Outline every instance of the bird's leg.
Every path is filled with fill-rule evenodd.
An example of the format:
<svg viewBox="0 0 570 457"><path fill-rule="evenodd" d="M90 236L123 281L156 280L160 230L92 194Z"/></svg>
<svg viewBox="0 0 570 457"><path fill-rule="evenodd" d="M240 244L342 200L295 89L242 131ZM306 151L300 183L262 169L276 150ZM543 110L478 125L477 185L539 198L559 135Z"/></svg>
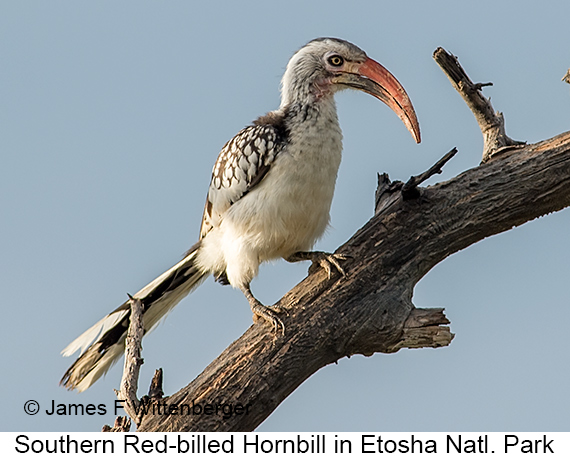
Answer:
<svg viewBox="0 0 570 457"><path fill-rule="evenodd" d="M331 277L332 269L333 265L344 277L346 274L339 262L348 258L346 255L329 253L318 251L299 251L286 258L285 260L292 263L301 261L310 260L325 269L329 278Z"/></svg>
<svg viewBox="0 0 570 457"><path fill-rule="evenodd" d="M277 313L280 312L277 308L275 311L268 307L264 305L252 295L249 284L239 288L243 292L249 303L252 311L256 317L265 319L268 322L272 324L276 332L277 332L281 326L282 334L286 333L285 332L285 327L283 322L277 315Z"/></svg>

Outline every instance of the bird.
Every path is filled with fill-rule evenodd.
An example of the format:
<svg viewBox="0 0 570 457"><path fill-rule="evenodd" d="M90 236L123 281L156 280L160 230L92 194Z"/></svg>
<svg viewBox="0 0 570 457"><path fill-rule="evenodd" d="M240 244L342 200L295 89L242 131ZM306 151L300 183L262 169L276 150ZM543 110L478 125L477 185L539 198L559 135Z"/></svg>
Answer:
<svg viewBox="0 0 570 457"><path fill-rule="evenodd" d="M329 214L342 153L342 135L335 102L335 94L348 88L368 93L386 104L402 121L418 144L421 140L418 120L410 99L403 87L391 73L354 44L338 38L322 37L309 42L294 53L287 65L281 81L281 101L279 108L259 117L224 145L214 165L203 214L198 242L191 247L180 261L131 297L142 301L144 333L151 331L169 311L211 274L220 284L228 284L242 291L248 301L257 322L268 322L276 332L285 330L282 310L264 305L251 293L250 284L262 263L281 258L291 262L309 260L323 267L330 275L333 268L344 274L341 255L312 250L315 243L324 233L329 223ZM85 391L123 355L130 313L129 299L68 345L61 353L67 357L80 350L81 354L65 373L59 384L70 390Z"/></svg>

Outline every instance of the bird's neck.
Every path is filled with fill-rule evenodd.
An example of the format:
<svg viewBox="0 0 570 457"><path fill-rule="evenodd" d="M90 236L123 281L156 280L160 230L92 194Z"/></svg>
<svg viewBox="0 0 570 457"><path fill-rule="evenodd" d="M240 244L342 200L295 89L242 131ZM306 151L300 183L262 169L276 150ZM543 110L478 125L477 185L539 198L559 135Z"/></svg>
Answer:
<svg viewBox="0 0 570 457"><path fill-rule="evenodd" d="M334 106L334 96L335 90L328 79L317 79L309 83L305 81L299 81L296 77L289 74L288 70L283 77L281 92L281 99L280 110L288 106L297 105L309 105L325 103L332 103Z"/></svg>
<svg viewBox="0 0 570 457"><path fill-rule="evenodd" d="M300 137L305 136L311 133L320 132L325 135L328 134L339 134L339 140L341 139L337 111L334 97L332 95L315 100L311 100L304 103L298 102L283 106L278 110L283 113L286 127L290 137Z"/></svg>
<svg viewBox="0 0 570 457"><path fill-rule="evenodd" d="M294 104L287 106L284 113L284 125L287 132L288 146L287 150L291 155L302 157L306 160L315 160L319 164L322 160L331 161L326 165L337 169L339 164L342 150L342 134L339 123L334 98L332 97L323 98L314 103Z"/></svg>

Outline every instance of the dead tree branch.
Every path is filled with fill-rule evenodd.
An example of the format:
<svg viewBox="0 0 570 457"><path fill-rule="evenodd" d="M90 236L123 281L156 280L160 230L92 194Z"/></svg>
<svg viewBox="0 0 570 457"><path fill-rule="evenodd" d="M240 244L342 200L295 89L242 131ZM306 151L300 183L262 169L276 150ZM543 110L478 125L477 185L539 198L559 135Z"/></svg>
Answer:
<svg viewBox="0 0 570 457"><path fill-rule="evenodd" d="M138 400L137 393L140 368L144 361L141 356L142 346L142 339L144 335L142 303L140 299L135 299L129 295L131 310L131 316L125 344L125 363L119 391L115 390L118 399L123 401L123 406L129 417L117 417L113 427L105 425L102 431L113 432L129 432L131 425L131 418L137 427L140 425L145 410L161 400L164 394L162 389L163 377L162 369L156 370L149 389L149 393Z"/></svg>
<svg viewBox="0 0 570 457"><path fill-rule="evenodd" d="M142 314L142 304L140 299L135 299L129 295L131 308L130 321L125 344L125 357L123 374L120 385L120 390L115 392L119 400L123 401L123 407L127 413L137 426L140 424L141 419L138 414L141 402L137 398L138 380L141 366L144 362L141 356L142 344L141 344L144 333Z"/></svg>
<svg viewBox="0 0 570 457"><path fill-rule="evenodd" d="M164 401L163 405L199 405L201 414L146 415L142 419L140 431L247 431L255 429L284 399L317 370L342 358L357 354L370 355L376 352L392 353L404 348L448 346L453 337L442 309L416 309L412 302L413 288L423 276L445 258L489 236L503 232L538 217L570 206L570 131L537 144L521 145L505 136L502 116L494 115L490 104L480 94L480 87L471 83L453 57L455 68L452 81L477 116L486 139L486 159L505 146L519 146L449 180L426 188L417 187L421 179L409 185L414 191L405 198L401 181L391 183L387 175L379 176L375 215L349 240L336 251L349 257L343 264L348 276L333 273L330 279L322 269L310 268L308 276L278 302L289 313L284 317L287 333L275 337L269 325L262 322L255 323L188 385ZM232 414L223 415L224 407L231 408Z"/></svg>
<svg viewBox="0 0 570 457"><path fill-rule="evenodd" d="M484 97L481 91L483 87L492 85L492 83L473 83L460 64L457 58L440 47L436 49L433 55L435 60L450 80L453 86L459 93L473 113L478 123L484 138L484 147L482 157L483 163L491 159L492 156L510 149L523 146L525 142L517 141L512 139L506 135L504 119L502 113L498 112L495 113L490 100Z"/></svg>
<svg viewBox="0 0 570 457"><path fill-rule="evenodd" d="M402 187L402 194L404 199L407 200L419 197L419 191L418 186L434 175L442 173L442 168L450 159L454 157L457 152L457 148L454 148L444 156L429 169L419 175L411 177Z"/></svg>

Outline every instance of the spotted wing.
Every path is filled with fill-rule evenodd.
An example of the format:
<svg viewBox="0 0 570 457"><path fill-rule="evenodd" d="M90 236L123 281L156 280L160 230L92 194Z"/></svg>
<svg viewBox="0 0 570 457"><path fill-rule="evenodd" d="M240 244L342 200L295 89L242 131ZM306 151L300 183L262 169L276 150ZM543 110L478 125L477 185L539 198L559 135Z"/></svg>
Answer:
<svg viewBox="0 0 570 457"><path fill-rule="evenodd" d="M269 170L271 165L282 148L282 140L279 128L269 124L249 126L241 131L223 147L214 166L201 226L200 235L200 240L214 227L220 224L223 215L230 206L245 195L262 180Z"/></svg>

